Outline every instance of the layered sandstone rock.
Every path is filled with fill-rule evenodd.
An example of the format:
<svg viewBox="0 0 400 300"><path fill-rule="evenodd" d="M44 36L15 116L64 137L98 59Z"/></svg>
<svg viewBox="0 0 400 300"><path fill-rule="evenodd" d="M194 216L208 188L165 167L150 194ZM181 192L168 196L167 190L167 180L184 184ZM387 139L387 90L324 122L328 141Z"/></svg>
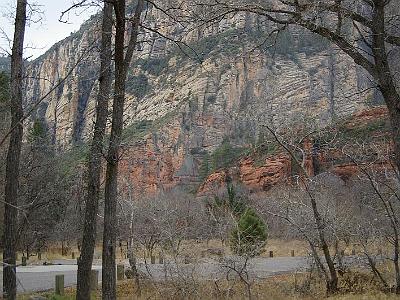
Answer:
<svg viewBox="0 0 400 300"><path fill-rule="evenodd" d="M184 37L185 41L197 45L214 42L202 64L177 52L172 42L146 34L143 39L152 39L152 44L145 43L135 55L127 85L133 87L128 93L125 110L125 118L127 127L146 122L153 124L138 138L126 139L123 146L121 179L143 192L153 192L183 183L199 183L199 168L206 154L211 154L227 137L237 146L251 145L258 142L265 133L265 125L276 128L290 127L301 122L317 127L325 126L334 120L364 110L367 104L363 95L355 92L366 87L362 81L364 74L354 63L336 49L329 46L320 51L313 50L294 53L273 55L261 50L252 51L251 34L244 38L240 34L245 29L247 33L258 19L245 14L239 14L230 20ZM92 130L97 87L98 53L91 49L65 81L46 99L33 117L42 118L47 122L56 143L64 150L74 143L82 143L88 139ZM29 66L30 75L27 80L27 107L46 94L54 83L68 74L85 52L98 42L99 20L95 17L84 25L82 29L56 45ZM259 168L249 160L242 161L239 167L239 178L248 185L266 190L271 186L285 180L285 173L290 173L290 161L284 156L269 159ZM180 35L179 30L150 6L147 13L149 25L158 27L164 33ZM309 159L307 169L311 168Z"/></svg>
<svg viewBox="0 0 400 300"><path fill-rule="evenodd" d="M254 165L254 161L250 158L241 161L239 169L240 169L240 181L250 188L254 189L258 189L267 190L276 185L285 181L290 173L291 171L291 161L289 155L279 155L266 159L262 165L258 167Z"/></svg>

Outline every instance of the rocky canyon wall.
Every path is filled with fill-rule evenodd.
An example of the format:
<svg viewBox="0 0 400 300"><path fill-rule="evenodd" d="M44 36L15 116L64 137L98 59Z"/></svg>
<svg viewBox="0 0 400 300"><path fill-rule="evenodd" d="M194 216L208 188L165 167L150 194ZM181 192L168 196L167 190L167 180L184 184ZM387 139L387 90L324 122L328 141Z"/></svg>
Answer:
<svg viewBox="0 0 400 300"><path fill-rule="evenodd" d="M264 138L266 125L275 128L289 127L300 123L315 127L323 127L332 122L363 110L371 104L373 94L356 93L365 88L365 74L350 60L333 46L299 30L293 30L284 36L275 51L254 47L261 43L264 21L246 14L238 15L206 30L187 34L171 23L155 8L149 7L146 16L148 26L156 27L163 32L190 45L196 52L181 53L174 43L151 33L143 33L128 76L125 116L126 128L124 138L121 180L125 181L127 185L144 192L153 192L180 184L199 184L201 167L205 157L213 152L226 140L237 147L245 147L256 144ZM94 16L82 26L80 30L52 47L49 51L30 64L26 91L27 107L33 104L73 68L71 75L44 101L32 118L41 118L46 122L56 144L63 150L88 140L92 129L97 87L98 68L99 18ZM244 171L243 176L255 176L253 171L247 175ZM287 168L284 162L278 168ZM275 165L279 163L280 158L276 158Z"/></svg>

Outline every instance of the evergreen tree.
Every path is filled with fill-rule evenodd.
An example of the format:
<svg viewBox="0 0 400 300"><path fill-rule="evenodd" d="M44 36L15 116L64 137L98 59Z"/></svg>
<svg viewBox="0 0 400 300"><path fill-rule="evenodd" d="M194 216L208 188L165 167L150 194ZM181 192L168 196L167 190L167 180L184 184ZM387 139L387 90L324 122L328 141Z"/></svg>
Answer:
<svg viewBox="0 0 400 300"><path fill-rule="evenodd" d="M231 233L231 248L234 253L240 255L256 256L260 254L266 242L267 238L267 228L265 224L253 209L247 208L243 214L240 217L238 221L237 226Z"/></svg>

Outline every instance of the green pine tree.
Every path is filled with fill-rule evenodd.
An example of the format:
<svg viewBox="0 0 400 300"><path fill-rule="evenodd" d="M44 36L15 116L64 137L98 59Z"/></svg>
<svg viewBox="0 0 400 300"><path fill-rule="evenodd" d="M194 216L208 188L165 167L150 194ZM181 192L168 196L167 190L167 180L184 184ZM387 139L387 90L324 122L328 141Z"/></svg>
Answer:
<svg viewBox="0 0 400 300"><path fill-rule="evenodd" d="M242 255L253 256L259 255L262 251L267 239L267 226L254 210L248 207L238 220L237 227L231 232L231 248L234 253L238 255Z"/></svg>

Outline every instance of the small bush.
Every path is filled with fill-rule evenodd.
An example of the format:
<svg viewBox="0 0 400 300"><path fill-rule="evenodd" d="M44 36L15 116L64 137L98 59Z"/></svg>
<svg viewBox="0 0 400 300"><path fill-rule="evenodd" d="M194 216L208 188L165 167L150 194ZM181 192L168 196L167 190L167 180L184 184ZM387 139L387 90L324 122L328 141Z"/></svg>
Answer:
<svg viewBox="0 0 400 300"><path fill-rule="evenodd" d="M208 153L207 152L204 156L199 168L199 176L202 181L206 179L210 172L210 157Z"/></svg>
<svg viewBox="0 0 400 300"><path fill-rule="evenodd" d="M231 248L234 253L239 255L243 255L254 256L259 255L262 251L267 239L267 229L265 224L253 209L247 208L238 221L237 228L234 229L231 234Z"/></svg>
<svg viewBox="0 0 400 300"><path fill-rule="evenodd" d="M231 183L227 183L227 194L221 197L216 195L213 200L210 206L217 208L222 209L222 211L228 211L233 214L236 218L240 218L241 215L246 211L247 207L247 198L242 195L238 195L235 190L235 189Z"/></svg>
<svg viewBox="0 0 400 300"><path fill-rule="evenodd" d="M341 293L349 294L350 293L354 293L361 294L366 293L372 291L383 291L384 287L380 281L370 273L366 273L354 271L348 272L344 274L339 283L339 288Z"/></svg>

